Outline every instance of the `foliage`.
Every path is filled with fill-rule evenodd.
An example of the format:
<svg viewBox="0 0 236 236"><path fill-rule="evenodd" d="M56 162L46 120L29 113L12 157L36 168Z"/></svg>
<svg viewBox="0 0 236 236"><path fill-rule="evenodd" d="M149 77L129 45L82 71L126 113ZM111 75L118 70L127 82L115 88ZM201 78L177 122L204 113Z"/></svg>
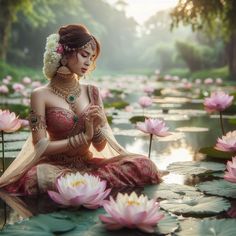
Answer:
<svg viewBox="0 0 236 236"><path fill-rule="evenodd" d="M44 78L44 77L41 70L37 70L24 66L18 67L20 66L11 65L1 60L0 61L0 77L1 79L8 75L12 76L13 80L14 81L18 81L22 79L23 77L27 76L37 80L43 80Z"/></svg>
<svg viewBox="0 0 236 236"><path fill-rule="evenodd" d="M205 47L196 44L178 41L177 43L176 41L176 47L179 54L182 59L186 64L191 72L192 72L206 68L212 67L214 60L213 61L214 56L214 52L210 47L204 46Z"/></svg>

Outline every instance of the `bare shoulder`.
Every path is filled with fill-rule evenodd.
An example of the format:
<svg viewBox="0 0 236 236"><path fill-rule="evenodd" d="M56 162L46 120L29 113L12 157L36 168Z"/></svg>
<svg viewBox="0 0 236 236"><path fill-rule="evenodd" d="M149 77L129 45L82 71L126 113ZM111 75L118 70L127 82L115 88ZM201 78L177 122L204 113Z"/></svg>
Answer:
<svg viewBox="0 0 236 236"><path fill-rule="evenodd" d="M38 98L44 98L46 94L47 95L49 91L49 89L47 85L43 85L45 86L41 86L35 89L31 92L31 98L37 97Z"/></svg>

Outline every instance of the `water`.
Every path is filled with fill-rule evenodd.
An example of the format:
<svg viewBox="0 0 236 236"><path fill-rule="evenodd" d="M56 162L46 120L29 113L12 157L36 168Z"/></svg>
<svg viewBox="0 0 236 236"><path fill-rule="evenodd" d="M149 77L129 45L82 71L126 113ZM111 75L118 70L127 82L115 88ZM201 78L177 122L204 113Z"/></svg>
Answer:
<svg viewBox="0 0 236 236"><path fill-rule="evenodd" d="M157 166L160 170L165 171L168 165L174 162L183 161L197 161L204 160L205 156L197 151L202 147L214 146L217 138L222 136L218 116L208 116L202 109L202 104L193 102L185 103L173 103L170 98L168 104L159 102L150 109L144 110L144 115L164 119L171 132L176 134L166 140L162 139L154 138L152 144L151 159ZM134 115L142 115L143 111L138 108L132 114L127 112L109 111L114 114L112 128L119 143L131 152L147 155L149 144L149 135L144 135L140 132L136 135L135 125L128 122L128 118ZM20 199L25 205L27 209L35 215L42 213L46 213L58 210L58 206L54 203L45 195L29 197L21 197ZM187 176L170 173L163 177L164 183L170 183L194 185L208 178L209 177ZM0 225L7 223L12 223L20 220L25 217L21 215L9 206L7 206L2 199L0 202L0 210L1 220ZM224 122L226 131L234 130L236 126L229 123L229 119L225 115ZM131 102L136 101L137 95L132 96L128 95L125 99ZM19 149L23 143L23 141L15 141L15 147ZM26 133L20 133L22 134L14 137L15 138L20 137L24 140L26 137ZM8 152L9 156L16 154L16 152ZM9 150L9 142L5 145ZM12 159L7 159L8 164ZM230 202L235 205L235 200Z"/></svg>

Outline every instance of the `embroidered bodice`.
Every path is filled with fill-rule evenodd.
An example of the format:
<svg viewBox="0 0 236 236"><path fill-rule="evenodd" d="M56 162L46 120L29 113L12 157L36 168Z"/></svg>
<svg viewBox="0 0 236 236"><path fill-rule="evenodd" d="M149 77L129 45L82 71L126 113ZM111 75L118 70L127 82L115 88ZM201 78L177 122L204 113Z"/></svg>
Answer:
<svg viewBox="0 0 236 236"><path fill-rule="evenodd" d="M88 109L90 105L95 104L98 98L98 92L96 87L88 85L88 94L90 102L83 110L80 114L76 114L72 111L61 107L47 107L45 116L46 120L47 130L51 140L57 140L64 139L71 135L84 131L85 114Z"/></svg>

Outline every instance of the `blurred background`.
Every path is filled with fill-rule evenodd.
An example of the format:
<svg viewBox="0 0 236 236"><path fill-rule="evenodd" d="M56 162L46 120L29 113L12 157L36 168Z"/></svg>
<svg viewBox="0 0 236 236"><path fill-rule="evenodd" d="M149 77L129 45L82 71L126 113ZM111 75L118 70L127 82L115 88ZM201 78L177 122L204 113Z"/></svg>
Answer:
<svg viewBox="0 0 236 236"><path fill-rule="evenodd" d="M230 0L197 0L110 0L49 0L0 0L0 74L2 78L9 74L15 78L26 76L43 76L41 71L46 37L57 30L62 25L73 23L81 23L87 26L91 32L98 38L102 46L102 52L97 64L95 75L138 74L152 75L156 69L163 74L168 74L191 78L218 77L233 80L236 74L236 38L235 21L236 1Z"/></svg>

